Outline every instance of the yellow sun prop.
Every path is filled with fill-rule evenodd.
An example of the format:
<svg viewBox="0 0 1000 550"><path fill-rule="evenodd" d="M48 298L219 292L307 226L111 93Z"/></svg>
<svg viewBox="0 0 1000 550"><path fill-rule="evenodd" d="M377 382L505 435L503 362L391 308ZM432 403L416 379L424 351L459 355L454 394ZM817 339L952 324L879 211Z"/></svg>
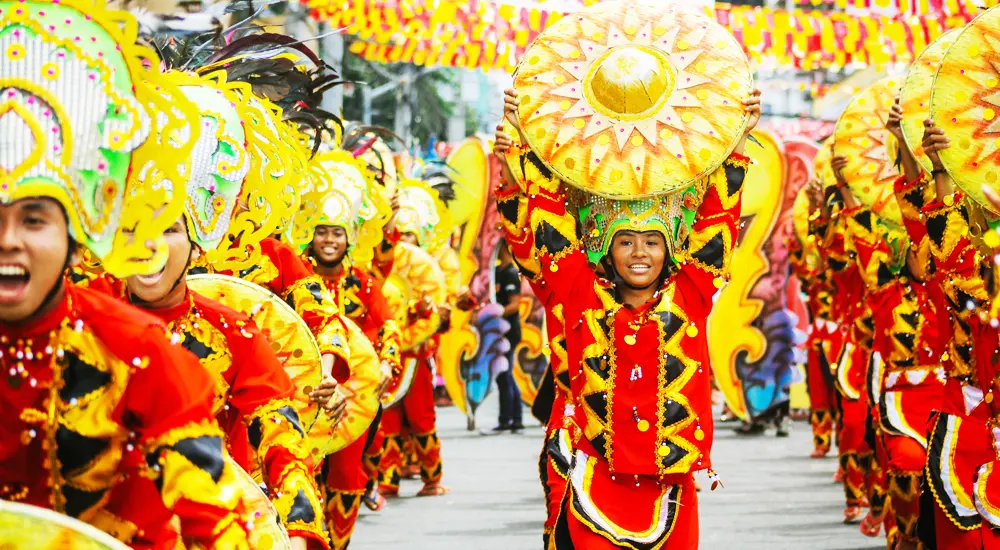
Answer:
<svg viewBox="0 0 1000 550"><path fill-rule="evenodd" d="M899 146L896 140L885 127L889 112L898 94L901 83L899 78L888 77L877 82L853 98L839 120L835 130L833 152L834 156L845 156L849 161L843 173L851 190L862 204L869 208L884 221L898 226L902 224L902 214L894 195L893 184L900 174L896 165Z"/></svg>
<svg viewBox="0 0 1000 550"><path fill-rule="evenodd" d="M960 33L962 29L952 29L941 36L924 49L911 66L906 76L900 95L900 104L903 111L903 120L901 126L905 142L914 155L928 173L933 169L922 148L922 142L924 130L924 121L930 117L931 103L931 95L936 76L944 56Z"/></svg>
<svg viewBox="0 0 1000 550"><path fill-rule="evenodd" d="M679 190L716 169L733 150L746 125L742 102L753 86L747 57L733 36L703 14L663 2L604 2L562 19L535 39L515 72L514 83L520 95L519 118L527 143L560 178L585 191L612 198L639 198Z"/></svg>
<svg viewBox="0 0 1000 550"><path fill-rule="evenodd" d="M836 179L830 164L832 157L831 147L833 143L833 135L823 141L814 159L814 175L820 182L824 188L831 186L836 185Z"/></svg>
<svg viewBox="0 0 1000 550"><path fill-rule="evenodd" d="M951 147L940 153L942 163L956 183L967 194L981 204L987 204L981 190L983 183L1000 192L1000 92L1000 9L992 8L979 16L965 28L945 55L933 89L931 101L931 116L950 138Z"/></svg>

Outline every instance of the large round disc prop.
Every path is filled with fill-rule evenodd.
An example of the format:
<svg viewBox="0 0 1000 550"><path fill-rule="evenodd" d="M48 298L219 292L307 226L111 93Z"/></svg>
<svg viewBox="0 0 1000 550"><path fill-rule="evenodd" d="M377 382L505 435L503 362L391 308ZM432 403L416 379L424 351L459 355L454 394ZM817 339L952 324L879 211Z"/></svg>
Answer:
<svg viewBox="0 0 1000 550"><path fill-rule="evenodd" d="M379 405L379 396L375 393L381 376L380 360L372 345L363 332L355 323L345 317L343 320L347 329L348 348L350 356L350 376L340 386L347 398L347 408L343 419L336 424L332 424L329 418L323 413L314 424L308 433L311 454L315 457L323 457L342 449L354 442L367 432L378 411Z"/></svg>
<svg viewBox="0 0 1000 550"><path fill-rule="evenodd" d="M967 194L981 204L988 205L980 186L985 184L1000 192L1000 60L1000 9L992 8L979 16L966 26L944 57L933 89L931 103L931 117L950 139L951 146L940 153L941 161L957 185Z"/></svg>
<svg viewBox="0 0 1000 550"><path fill-rule="evenodd" d="M810 202L808 192L808 188L804 187L797 193L793 206L793 230L800 243L804 249L808 243L810 208Z"/></svg>
<svg viewBox="0 0 1000 550"><path fill-rule="evenodd" d="M648 0L641 2L603 2L561 19L537 37L524 55L514 75L514 84L520 95L519 118L526 142L561 179L587 192L611 198L642 198L682 189L718 168L736 145L747 124L742 102L752 89L752 75L744 51L732 35L701 12L690 11L672 3Z"/></svg>
<svg viewBox="0 0 1000 550"><path fill-rule="evenodd" d="M853 98L839 120L834 133L833 156L846 156L848 163L843 173L851 190L859 201L884 221L898 226L902 224L902 215L894 193L894 184L900 175L896 165L899 144L884 126L901 84L899 79L890 77L880 80Z"/></svg>
<svg viewBox="0 0 1000 550"><path fill-rule="evenodd" d="M292 401L303 429L308 430L320 415L319 405L310 401L308 395L322 380L322 367L320 350L308 327L293 309L269 291L257 285L238 278L217 274L188 275L187 284L191 290L250 317L268 340L296 388Z"/></svg>
<svg viewBox="0 0 1000 550"><path fill-rule="evenodd" d="M836 185L836 179L831 167L832 153L831 148L833 141L833 136L826 139L820 146L814 159L814 175L820 182L824 188Z"/></svg>
<svg viewBox="0 0 1000 550"><path fill-rule="evenodd" d="M924 129L924 121L930 117L931 103L931 95L936 76L944 56L961 32L961 29L952 29L939 37L924 49L910 67L900 93L900 104L904 114L901 127L906 144L927 172L931 172L933 168L923 151L922 144Z"/></svg>
<svg viewBox="0 0 1000 550"><path fill-rule="evenodd" d="M18 503L0 500L0 548L12 550L129 550L127 546L99 529L75 519L44 508Z"/></svg>
<svg viewBox="0 0 1000 550"><path fill-rule="evenodd" d="M387 408L401 401L408 391L416 373L417 361L413 358L405 358L400 366L401 370L393 379L381 398L382 405ZM406 313L408 309L409 297L409 285L395 272L385 279L382 289L390 310L397 313L397 320L405 322Z"/></svg>
<svg viewBox="0 0 1000 550"><path fill-rule="evenodd" d="M226 461L232 470L236 479L236 483L240 490L246 517L252 521L252 525L249 530L249 537L250 547L256 550L285 550L291 548L291 543L285 527L280 523L280 518L274 505L251 475L244 470L230 457L226 457ZM191 546L191 550L204 550L204 546L196 544Z"/></svg>

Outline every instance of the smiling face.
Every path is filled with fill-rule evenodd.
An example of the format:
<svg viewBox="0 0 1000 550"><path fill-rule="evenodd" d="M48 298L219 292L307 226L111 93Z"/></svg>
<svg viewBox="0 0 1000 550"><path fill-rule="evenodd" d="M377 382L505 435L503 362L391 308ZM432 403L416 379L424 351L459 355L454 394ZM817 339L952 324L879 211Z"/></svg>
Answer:
<svg viewBox="0 0 1000 550"><path fill-rule="evenodd" d="M183 217L175 222L164 234L168 249L168 255L165 265L159 272L149 275L135 275L128 277L126 281L129 292L143 302L151 307L167 307L173 304L178 296L182 299L186 292L186 287L177 283L184 274L189 262L193 247L187 232L188 231Z"/></svg>
<svg viewBox="0 0 1000 550"><path fill-rule="evenodd" d="M645 289L658 282L658 278L663 271L667 250L666 243L662 234L657 231L634 232L625 230L617 232L613 238L609 252L616 270L626 284L637 289Z"/></svg>
<svg viewBox="0 0 1000 550"><path fill-rule="evenodd" d="M70 242L66 217L58 201L46 198L27 198L8 205L0 205L0 321L7 323L21 322L36 314L45 304L45 300L60 281L70 253ZM69 258L72 263L78 259L74 250L74 257Z"/></svg>
<svg viewBox="0 0 1000 550"><path fill-rule="evenodd" d="M314 228L314 237L310 246L312 255L320 265L331 267L341 263L346 253L349 243L348 244L347 234L344 228L337 226L321 225Z"/></svg>

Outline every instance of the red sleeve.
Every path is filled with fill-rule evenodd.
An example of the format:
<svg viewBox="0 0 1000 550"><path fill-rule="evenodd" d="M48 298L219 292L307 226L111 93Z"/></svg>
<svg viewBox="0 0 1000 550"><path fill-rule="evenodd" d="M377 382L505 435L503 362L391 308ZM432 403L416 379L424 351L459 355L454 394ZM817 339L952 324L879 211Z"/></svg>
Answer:
<svg viewBox="0 0 1000 550"><path fill-rule="evenodd" d="M227 547L245 547L246 535L239 492L232 489L236 484L231 468L223 459L223 435L211 415L214 383L207 372L189 352L168 342L162 325L149 326L141 339L120 338L123 347L133 347L134 357L143 357L131 378L119 407L124 423L136 432L148 463L157 477L164 504L178 516L185 536Z"/></svg>
<svg viewBox="0 0 1000 550"><path fill-rule="evenodd" d="M687 278L696 289L706 312L710 310L712 297L729 276L729 269L739 233L740 225L742 189L750 159L734 152L722 166L709 176L702 201L696 214L695 221L677 256L681 263L680 276Z"/></svg>
<svg viewBox="0 0 1000 550"><path fill-rule="evenodd" d="M246 424L249 441L254 449L272 500L290 536L302 536L311 540L315 548L329 548L327 529L323 520L323 509L312 473L312 466L306 442L306 435L291 400L295 387L265 337L253 323L249 322L241 327L238 333L230 332L227 337L236 371L230 390L229 404L239 410Z"/></svg>

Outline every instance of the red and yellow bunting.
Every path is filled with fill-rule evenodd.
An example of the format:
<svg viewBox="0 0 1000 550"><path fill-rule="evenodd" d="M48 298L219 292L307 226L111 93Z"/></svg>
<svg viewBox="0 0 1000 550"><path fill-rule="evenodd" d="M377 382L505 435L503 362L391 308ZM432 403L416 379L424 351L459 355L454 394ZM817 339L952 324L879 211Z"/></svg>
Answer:
<svg viewBox="0 0 1000 550"><path fill-rule="evenodd" d="M352 44L352 52L370 60L387 63L406 62L427 66L450 66L487 70L512 71L528 45L541 32L572 11L563 11L570 2L557 3L563 9L547 9L545 2L529 6L515 5L506 0L405 0L389 3L378 0L304 0L313 17L336 27L343 27L360 39ZM801 9L793 11L719 4L712 9L715 19L742 43L752 62L807 69L843 66L849 64L880 65L892 62L912 62L914 55L947 30L963 26L979 12L967 8L968 0L946 0L956 8L921 11L935 15L854 15ZM978 0L989 6L996 5L1000 0ZM575 2L581 5L593 2Z"/></svg>

